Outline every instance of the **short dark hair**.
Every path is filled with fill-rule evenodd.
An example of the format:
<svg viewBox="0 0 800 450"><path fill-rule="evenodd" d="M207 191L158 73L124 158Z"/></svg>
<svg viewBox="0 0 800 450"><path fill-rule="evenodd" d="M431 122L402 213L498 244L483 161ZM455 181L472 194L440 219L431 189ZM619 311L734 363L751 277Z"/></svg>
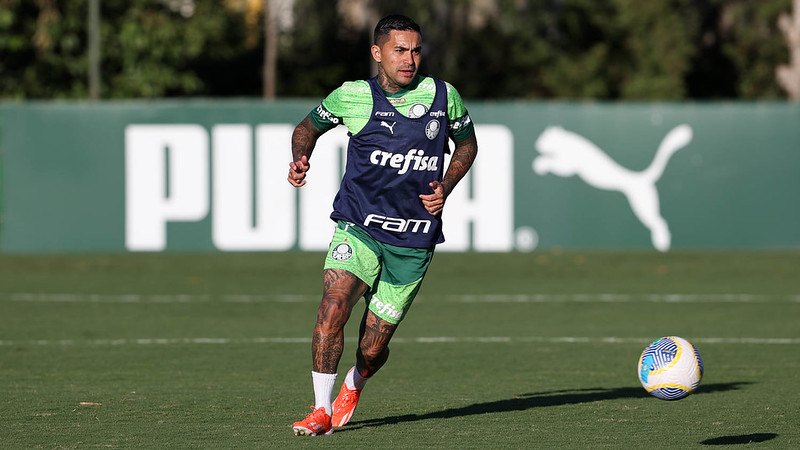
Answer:
<svg viewBox="0 0 800 450"><path fill-rule="evenodd" d="M402 31L415 31L421 34L421 28L414 20L406 16L397 14L394 14L383 17L377 24L374 31L374 44L379 46L379 41L381 41L389 35L391 30Z"/></svg>

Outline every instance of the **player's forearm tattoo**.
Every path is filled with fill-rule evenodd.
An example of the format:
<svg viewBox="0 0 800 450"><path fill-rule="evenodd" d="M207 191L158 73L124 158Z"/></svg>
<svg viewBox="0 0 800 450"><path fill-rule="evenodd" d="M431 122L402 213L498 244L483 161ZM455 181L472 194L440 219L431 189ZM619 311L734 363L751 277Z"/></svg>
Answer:
<svg viewBox="0 0 800 450"><path fill-rule="evenodd" d="M292 152L294 161L298 161L304 155L310 158L316 142L320 134L312 124L309 116L306 116L294 130L292 137Z"/></svg>
<svg viewBox="0 0 800 450"><path fill-rule="evenodd" d="M452 157L446 173L443 179L443 183L445 187L445 197L448 196L453 189L469 170L473 163L477 154L478 149L477 145L477 141L474 134L457 145Z"/></svg>

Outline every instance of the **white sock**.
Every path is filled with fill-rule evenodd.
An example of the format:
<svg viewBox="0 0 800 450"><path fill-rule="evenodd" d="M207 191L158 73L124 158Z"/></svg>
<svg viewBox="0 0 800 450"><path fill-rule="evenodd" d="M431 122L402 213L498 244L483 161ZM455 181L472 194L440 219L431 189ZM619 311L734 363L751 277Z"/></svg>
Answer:
<svg viewBox="0 0 800 450"><path fill-rule="evenodd" d="M363 389L368 379L361 376L361 375L354 365L348 372L345 378L345 382L346 386L350 389Z"/></svg>
<svg viewBox="0 0 800 450"><path fill-rule="evenodd" d="M320 373L312 371L312 376L315 398L315 409L323 407L328 415L332 415L332 403L331 398L337 374Z"/></svg>

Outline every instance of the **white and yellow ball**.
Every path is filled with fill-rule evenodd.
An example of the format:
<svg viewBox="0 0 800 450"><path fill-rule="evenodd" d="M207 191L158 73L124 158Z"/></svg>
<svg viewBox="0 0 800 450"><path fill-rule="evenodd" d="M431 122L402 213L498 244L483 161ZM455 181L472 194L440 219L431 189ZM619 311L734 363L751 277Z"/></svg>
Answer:
<svg viewBox="0 0 800 450"><path fill-rule="evenodd" d="M637 369L640 382L647 392L658 398L666 400L677 400L685 397L694 391L700 383L703 373L703 363L700 355L696 348L688 341L676 336L667 336L656 340L646 347L640 356Z"/></svg>

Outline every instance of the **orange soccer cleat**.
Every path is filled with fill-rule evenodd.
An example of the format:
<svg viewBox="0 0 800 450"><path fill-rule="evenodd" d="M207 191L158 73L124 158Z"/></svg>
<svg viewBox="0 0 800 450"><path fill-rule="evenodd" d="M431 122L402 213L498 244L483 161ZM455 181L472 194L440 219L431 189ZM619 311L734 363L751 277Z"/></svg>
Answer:
<svg viewBox="0 0 800 450"><path fill-rule="evenodd" d="M329 435L334 431L331 423L331 417L326 413L324 408L322 407L316 409L312 406L311 408L312 412L307 415L305 419L294 423L292 427L295 435L300 436L306 436Z"/></svg>
<svg viewBox="0 0 800 450"><path fill-rule="evenodd" d="M333 403L332 407L333 411L332 424L335 427L341 427L348 423L354 412L358 403L362 390L360 389L349 389L345 383L343 383L339 393Z"/></svg>

